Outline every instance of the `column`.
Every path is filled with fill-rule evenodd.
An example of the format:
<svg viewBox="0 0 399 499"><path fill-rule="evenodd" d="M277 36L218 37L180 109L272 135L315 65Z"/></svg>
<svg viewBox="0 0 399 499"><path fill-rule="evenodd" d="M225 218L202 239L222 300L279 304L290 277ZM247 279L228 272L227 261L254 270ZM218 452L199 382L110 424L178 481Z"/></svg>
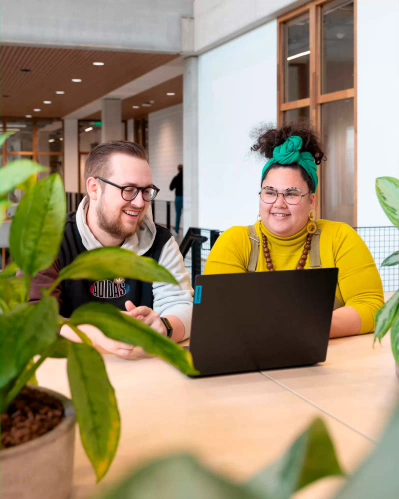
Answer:
<svg viewBox="0 0 399 499"><path fill-rule="evenodd" d="M101 141L104 142L111 140L120 140L124 139L122 132L122 124L121 99L114 99L108 98L102 100L102 126Z"/></svg>
<svg viewBox="0 0 399 499"><path fill-rule="evenodd" d="M64 119L64 180L66 192L79 192L79 162L78 139L78 119Z"/></svg>
<svg viewBox="0 0 399 499"><path fill-rule="evenodd" d="M134 142L134 121L135 120L131 119L127 121L127 140L133 142Z"/></svg>
<svg viewBox="0 0 399 499"><path fill-rule="evenodd" d="M198 227L198 127L198 57L189 57L185 59L183 98L183 137L184 193L183 221L184 230L187 231L189 227Z"/></svg>

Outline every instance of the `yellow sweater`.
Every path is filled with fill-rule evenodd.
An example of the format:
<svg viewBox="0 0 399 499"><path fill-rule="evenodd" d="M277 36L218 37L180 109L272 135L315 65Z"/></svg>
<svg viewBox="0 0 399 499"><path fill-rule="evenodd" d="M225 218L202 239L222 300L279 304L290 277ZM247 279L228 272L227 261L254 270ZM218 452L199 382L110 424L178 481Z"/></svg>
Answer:
<svg viewBox="0 0 399 499"><path fill-rule="evenodd" d="M338 284L336 295L341 304L353 307L360 315L362 322L361 334L375 331L375 314L384 304L383 288L380 276L372 256L366 245L357 232L345 223L320 220L317 223L322 232L320 238L320 256L322 268L335 267L339 268ZM219 237L211 252L206 265L205 274L245 273L248 268L251 250L248 228L244 226L237 226L226 231ZM262 223L262 230L267 238L271 256L275 270L292 270L296 268L301 257L307 234L306 227L300 232L288 238L280 238L269 232ZM268 271L261 244L258 267L258 271ZM258 236L261 241L261 234L259 224L255 224ZM305 268L308 268L310 263L308 258Z"/></svg>

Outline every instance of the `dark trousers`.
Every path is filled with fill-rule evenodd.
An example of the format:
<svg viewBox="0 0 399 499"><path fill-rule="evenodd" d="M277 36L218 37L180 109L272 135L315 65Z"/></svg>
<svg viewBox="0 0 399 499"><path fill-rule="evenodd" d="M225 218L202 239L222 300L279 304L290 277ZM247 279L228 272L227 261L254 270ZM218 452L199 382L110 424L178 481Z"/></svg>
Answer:
<svg viewBox="0 0 399 499"><path fill-rule="evenodd" d="M179 233L180 227L181 217L183 206L183 196L176 196L175 200L176 218L176 222L175 229L177 233Z"/></svg>

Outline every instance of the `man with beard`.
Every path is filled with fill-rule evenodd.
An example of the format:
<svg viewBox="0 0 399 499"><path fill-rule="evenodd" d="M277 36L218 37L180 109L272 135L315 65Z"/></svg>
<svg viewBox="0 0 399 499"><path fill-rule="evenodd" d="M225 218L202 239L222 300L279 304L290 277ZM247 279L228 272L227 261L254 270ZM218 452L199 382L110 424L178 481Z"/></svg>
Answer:
<svg viewBox="0 0 399 499"><path fill-rule="evenodd" d="M64 281L57 289L55 295L60 302L60 314L68 319L76 308L91 301L111 303L130 315L148 325L161 334L167 335L177 342L189 337L192 311L192 291L189 274L185 268L182 256L175 240L167 229L154 223L151 212L151 202L160 191L153 183L146 150L140 145L126 141L109 141L94 148L86 161L85 176L87 194L76 211L68 214L64 236L59 257L51 268L38 275L32 283L31 301L39 300L41 294L40 289L49 288L57 278L60 271L84 251L109 246L118 246L154 259L171 272L181 287L162 283L146 283L121 276L113 281L106 280L94 282L86 281ZM128 358L134 347L110 339L92 325L79 326L96 345L119 356ZM70 327L64 325L60 334L75 341L80 341Z"/></svg>

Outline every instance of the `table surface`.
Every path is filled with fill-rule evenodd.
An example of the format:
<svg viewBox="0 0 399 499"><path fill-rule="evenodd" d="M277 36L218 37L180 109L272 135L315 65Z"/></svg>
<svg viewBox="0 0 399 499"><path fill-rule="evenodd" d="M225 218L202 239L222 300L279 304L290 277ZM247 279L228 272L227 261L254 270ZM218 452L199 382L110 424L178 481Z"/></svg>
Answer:
<svg viewBox="0 0 399 499"><path fill-rule="evenodd" d="M74 499L86 498L122 477L131 468L141 466L148 461L171 453L188 452L194 455L210 468L235 480L246 480L278 458L306 426L316 417L322 417L330 430L341 462L348 472L353 471L375 445L396 399L398 382L395 375L394 362L388 338L373 348L373 335L330 340L326 362L317 366L197 379L190 379L159 359L151 358L139 353L135 360L122 360L110 355L104 355L109 376L115 389L121 414L122 430L120 445L114 462L107 476L99 485L95 485L94 473L77 436L75 456ZM48 359L38 371L39 384L69 396L65 359ZM324 479L296 494L297 499L324 498L332 497L342 482L340 478Z"/></svg>

